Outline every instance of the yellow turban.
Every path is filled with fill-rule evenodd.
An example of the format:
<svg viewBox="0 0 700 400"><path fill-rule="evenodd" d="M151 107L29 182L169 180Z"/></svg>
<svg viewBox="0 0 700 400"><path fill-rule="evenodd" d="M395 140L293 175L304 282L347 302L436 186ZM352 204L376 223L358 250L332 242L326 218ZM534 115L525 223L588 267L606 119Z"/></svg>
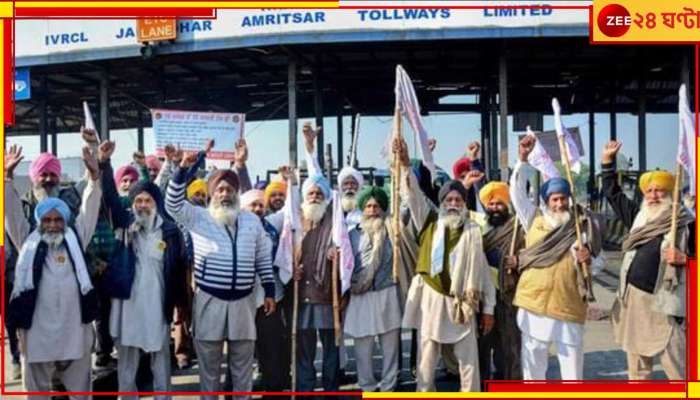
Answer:
<svg viewBox="0 0 700 400"><path fill-rule="evenodd" d="M656 185L670 193L672 192L675 184L675 180L674 175L667 171L663 170L657 170L653 171L649 171L641 175L639 182L639 186L643 193L652 183Z"/></svg>
<svg viewBox="0 0 700 400"><path fill-rule="evenodd" d="M187 188L187 198L189 199L196 193L201 192L205 194L206 196L207 192L207 184L205 180L201 179L195 179Z"/></svg>
<svg viewBox="0 0 700 400"><path fill-rule="evenodd" d="M264 202L267 207L271 195L276 192L280 192L286 195L287 187L286 183L283 181L272 181L266 186L264 194Z"/></svg>
<svg viewBox="0 0 700 400"><path fill-rule="evenodd" d="M485 206L492 200L497 200L501 202L506 205L509 205L510 201L509 192L509 187L506 183L498 181L492 181L485 185L479 192L479 196L481 203Z"/></svg>

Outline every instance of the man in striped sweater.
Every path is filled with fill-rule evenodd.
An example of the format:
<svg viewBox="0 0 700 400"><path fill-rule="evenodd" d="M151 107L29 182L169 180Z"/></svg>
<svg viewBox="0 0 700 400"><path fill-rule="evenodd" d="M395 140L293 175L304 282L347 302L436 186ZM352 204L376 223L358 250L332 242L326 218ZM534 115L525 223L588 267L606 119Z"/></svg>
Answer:
<svg viewBox="0 0 700 400"><path fill-rule="evenodd" d="M232 390L236 392L252 391L254 344L256 339L255 320L256 305L253 290L256 273L260 279L265 292L264 307L265 313L270 314L275 311L275 293L273 276L271 243L258 217L253 213L239 209L239 179L232 170L219 170L212 174L208 181L208 191L212 200L207 208L196 207L185 200L187 171L194 161L194 155L189 155L181 161L168 186L166 200L166 209L171 216L190 231L194 249L196 290L193 302L193 332L195 348L199 362L201 392L215 392L220 390L220 367L223 356L223 343L227 342L228 354L228 371L232 379ZM217 396L201 396L213 399Z"/></svg>

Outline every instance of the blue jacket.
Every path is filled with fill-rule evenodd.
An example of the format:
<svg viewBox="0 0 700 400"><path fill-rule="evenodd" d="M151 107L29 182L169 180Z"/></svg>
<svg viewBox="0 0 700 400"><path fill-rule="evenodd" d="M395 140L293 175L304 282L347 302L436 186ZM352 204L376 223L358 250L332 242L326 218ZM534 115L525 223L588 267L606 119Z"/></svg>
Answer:
<svg viewBox="0 0 700 400"><path fill-rule="evenodd" d="M163 269L165 288L165 300L162 306L165 318L168 323L172 322L174 306L183 307L188 306L187 282L186 278L187 270L187 264L186 247L180 230L176 224L163 216L160 204L158 210L163 220L161 227L162 233L162 240L166 243L163 261ZM103 196L110 210L113 227L127 229L135 220L130 210L124 209L117 191L110 162L108 161L100 165L103 172L102 184ZM130 241L129 248L133 251L133 245ZM122 240L117 238L118 245Z"/></svg>

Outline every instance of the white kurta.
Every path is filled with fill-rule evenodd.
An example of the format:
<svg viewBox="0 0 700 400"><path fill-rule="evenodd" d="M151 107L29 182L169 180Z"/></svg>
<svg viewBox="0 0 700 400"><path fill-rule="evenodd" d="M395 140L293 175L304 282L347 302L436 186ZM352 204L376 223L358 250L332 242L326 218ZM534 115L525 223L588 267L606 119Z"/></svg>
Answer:
<svg viewBox="0 0 700 400"><path fill-rule="evenodd" d="M574 346L582 346L583 342L584 325L578 323L558 320L545 316L535 314L521 308L517 312L517 323L520 331L534 338L543 342L556 342Z"/></svg>
<svg viewBox="0 0 700 400"><path fill-rule="evenodd" d="M90 324L82 324L81 320L79 288L65 245L57 249L52 249L48 252L42 273L42 277L38 289L36 306L32 320L32 325L27 334L27 358L30 363L41 362L73 360L81 359L84 355L86 336L91 334L92 328Z"/></svg>
<svg viewBox="0 0 700 400"><path fill-rule="evenodd" d="M123 346L137 347L147 352L156 352L162 350L169 328L163 312L163 306L165 299L165 285L163 273L163 257L165 249L162 242L161 218L157 217L155 227L147 232L143 230L135 233L132 237L136 260L135 273L130 298L125 300L113 299L110 317L110 334Z"/></svg>
<svg viewBox="0 0 700 400"><path fill-rule="evenodd" d="M72 263L64 244L56 248L49 248L37 292L37 301L32 320L32 326L26 333L27 343L26 356L29 363L41 362L75 360L82 358L86 350L85 343L90 341L93 334L91 324L81 324L80 291ZM83 193L80 214L76 217L74 227L81 241L84 251L93 234L96 226L100 204L101 190L98 182L89 180ZM81 257L81 254L73 254L72 257Z"/></svg>

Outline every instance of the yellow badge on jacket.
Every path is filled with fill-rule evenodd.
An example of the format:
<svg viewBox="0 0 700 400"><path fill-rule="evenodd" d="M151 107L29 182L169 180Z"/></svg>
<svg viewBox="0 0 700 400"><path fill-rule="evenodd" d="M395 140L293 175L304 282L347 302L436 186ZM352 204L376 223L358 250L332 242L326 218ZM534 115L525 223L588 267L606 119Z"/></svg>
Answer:
<svg viewBox="0 0 700 400"><path fill-rule="evenodd" d="M158 242L157 247L160 250L158 251L164 252L167 246L166 242L161 240L161 241Z"/></svg>

